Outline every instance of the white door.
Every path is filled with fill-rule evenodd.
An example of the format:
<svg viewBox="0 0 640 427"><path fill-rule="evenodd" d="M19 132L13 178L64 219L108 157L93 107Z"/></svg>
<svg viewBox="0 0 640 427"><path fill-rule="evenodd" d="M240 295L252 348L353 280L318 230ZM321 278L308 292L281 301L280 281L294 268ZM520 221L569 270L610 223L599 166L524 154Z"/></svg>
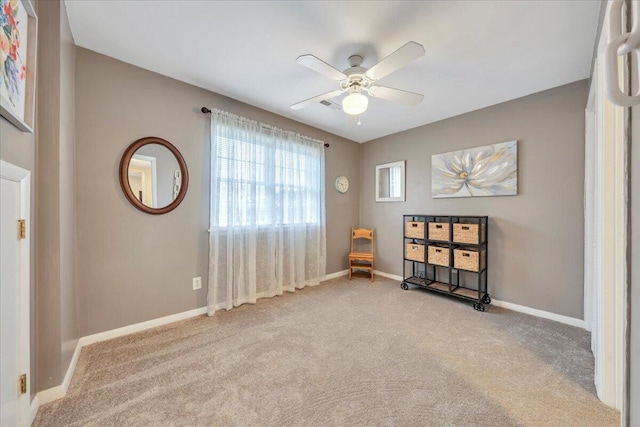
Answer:
<svg viewBox="0 0 640 427"><path fill-rule="evenodd" d="M23 199L29 195L29 183L28 172L2 161L0 167L0 423L0 427L28 426L30 424L28 382L26 392L21 394L19 383L19 376L29 371L28 282L29 261L28 256L28 239L20 239L18 232L18 219L26 219L24 209L29 203Z"/></svg>

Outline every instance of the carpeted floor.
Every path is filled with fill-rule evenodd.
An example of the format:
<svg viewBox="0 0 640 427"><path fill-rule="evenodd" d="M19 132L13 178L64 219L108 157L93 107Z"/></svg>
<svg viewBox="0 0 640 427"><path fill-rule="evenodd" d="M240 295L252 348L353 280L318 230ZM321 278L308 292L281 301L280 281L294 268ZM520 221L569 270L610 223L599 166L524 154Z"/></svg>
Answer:
<svg viewBox="0 0 640 427"><path fill-rule="evenodd" d="M593 384L593 359L589 349L589 335L584 330L494 307L483 313L474 311L469 303L416 289L402 292L397 281L377 277L373 285L366 279L336 279L313 288L243 306L229 312L219 312L213 317L200 317L86 347L82 351L67 397L40 408L34 426L348 426L618 426L620 415L597 400Z"/></svg>

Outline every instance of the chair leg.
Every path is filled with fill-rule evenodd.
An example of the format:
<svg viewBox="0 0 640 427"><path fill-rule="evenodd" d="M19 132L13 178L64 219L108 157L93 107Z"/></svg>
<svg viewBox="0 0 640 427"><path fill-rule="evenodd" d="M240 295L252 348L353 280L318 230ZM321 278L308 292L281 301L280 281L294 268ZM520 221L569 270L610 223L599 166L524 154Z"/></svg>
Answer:
<svg viewBox="0 0 640 427"><path fill-rule="evenodd" d="M371 275L371 279L370 279L373 284L374 280L374 271L373 260L371 263L371 270L370 268Z"/></svg>
<svg viewBox="0 0 640 427"><path fill-rule="evenodd" d="M348 280L351 280L352 276L352 267L350 263L349 268Z"/></svg>

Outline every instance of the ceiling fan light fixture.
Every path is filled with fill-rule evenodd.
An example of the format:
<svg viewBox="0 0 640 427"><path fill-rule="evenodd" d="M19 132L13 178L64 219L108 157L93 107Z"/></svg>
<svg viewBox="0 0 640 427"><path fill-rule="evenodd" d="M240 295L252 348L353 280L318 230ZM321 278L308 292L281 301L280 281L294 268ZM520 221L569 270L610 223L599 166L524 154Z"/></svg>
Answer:
<svg viewBox="0 0 640 427"><path fill-rule="evenodd" d="M342 104L343 110L346 114L353 115L359 115L365 112L368 106L368 98L360 93L356 92L353 92L343 99Z"/></svg>
<svg viewBox="0 0 640 427"><path fill-rule="evenodd" d="M415 106L421 103L424 96L419 94L383 86L378 86L375 82L396 71L424 55L425 51L423 46L413 41L410 41L368 69L362 66L364 58L360 55L350 55L349 60L349 68L343 71L337 69L311 54L300 55L295 61L339 83L339 89L304 100L290 106L294 111L318 103L323 103L331 98L339 96L345 92L349 92L342 102L342 111L359 122L359 116L368 109L368 98L360 92L365 92L372 97L403 103L411 106ZM334 104L338 109L338 104ZM329 105L333 103L328 101Z"/></svg>

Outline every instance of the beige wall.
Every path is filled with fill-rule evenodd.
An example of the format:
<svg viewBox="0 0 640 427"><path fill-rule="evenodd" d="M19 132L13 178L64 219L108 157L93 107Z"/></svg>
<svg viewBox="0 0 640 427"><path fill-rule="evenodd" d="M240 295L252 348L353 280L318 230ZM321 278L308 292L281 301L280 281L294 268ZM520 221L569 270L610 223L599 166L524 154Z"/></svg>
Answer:
<svg viewBox="0 0 640 427"><path fill-rule="evenodd" d="M377 230L377 270L402 275L401 216L406 213L490 215L490 292L497 299L582 319L584 112L587 91L585 82L579 82L359 145L228 98L146 71L81 48L76 49L76 134L79 177L92 176L91 180L78 180L78 276L80 291L80 334L85 335L203 306L206 298L206 283L200 291L191 290L191 277L201 276L206 282L208 210L209 120L199 112L200 105L215 107L331 142L327 155L327 209L328 273L345 269L350 226L374 226ZM144 215L128 203L121 192L117 177L118 161L127 145L144 136L158 136L169 140L182 151L190 171L190 188L182 205L174 212L160 216ZM519 143L519 196L470 199L430 199L430 162L432 154L516 139ZM374 203L374 165L397 160L407 160L407 201L403 203ZM340 173L349 176L352 185L346 196L333 191L333 181Z"/></svg>
<svg viewBox="0 0 640 427"><path fill-rule="evenodd" d="M38 173L37 177L36 238L37 242L36 255L37 261L36 268L38 287L37 299L38 353L38 391L58 385L62 382L60 342L60 265L59 261L60 257L60 191L59 187L60 163L59 141L60 129L60 32L59 14L60 6L59 2L38 1L39 26L37 104L37 161Z"/></svg>
<svg viewBox="0 0 640 427"><path fill-rule="evenodd" d="M78 264L80 331L82 336L205 306L206 302L209 212L209 118L198 110L203 106L221 109L328 142L332 145L326 150L327 220L327 274L346 269L350 227L358 224L359 188L359 145L355 143L231 99L133 66L81 48L76 48L76 123ZM146 136L156 136L168 140L183 153L190 175L188 192L181 205L169 214L156 216L141 213L125 199L118 182L118 167L121 156L129 143ZM351 188L345 196L332 189L335 177L344 174L350 178ZM203 278L202 290L192 291L191 279L197 275Z"/></svg>
<svg viewBox="0 0 640 427"><path fill-rule="evenodd" d="M486 215L490 216L489 271L489 292L497 299L581 319L583 315L583 231L584 143L584 112L588 91L586 81L581 81L365 143L362 147L361 168L360 225L375 227L377 231L376 265L378 270L402 276L402 214L419 214ZM519 185L518 196L446 199L431 199L431 156L435 154L496 143L518 139ZM376 203L374 197L374 165L406 159L406 202Z"/></svg>
<svg viewBox="0 0 640 427"><path fill-rule="evenodd" d="M34 6L38 15L38 57L35 134L23 133L0 117L0 158L32 172L32 221L29 227L31 243L31 325L31 394L60 384L69 364L78 336L75 259L75 178L73 138L74 96L74 61L75 49L63 5L57 1L34 1Z"/></svg>
<svg viewBox="0 0 640 427"><path fill-rule="evenodd" d="M35 138L33 133L22 132L0 116L0 158L5 161L9 162L28 170L33 171L35 166Z"/></svg>
<svg viewBox="0 0 640 427"><path fill-rule="evenodd" d="M64 376L71 361L79 336L79 328L77 302L76 263L76 232L75 149L75 45L64 6L62 2L59 13L60 19L60 176L59 180L60 196L60 264L61 346L61 369Z"/></svg>
<svg viewBox="0 0 640 427"><path fill-rule="evenodd" d="M78 327L76 289L75 228L74 108L74 48L63 2L55 1L37 1L39 25L37 104L37 196L36 215L37 345L37 391L60 385L68 368L78 337Z"/></svg>

